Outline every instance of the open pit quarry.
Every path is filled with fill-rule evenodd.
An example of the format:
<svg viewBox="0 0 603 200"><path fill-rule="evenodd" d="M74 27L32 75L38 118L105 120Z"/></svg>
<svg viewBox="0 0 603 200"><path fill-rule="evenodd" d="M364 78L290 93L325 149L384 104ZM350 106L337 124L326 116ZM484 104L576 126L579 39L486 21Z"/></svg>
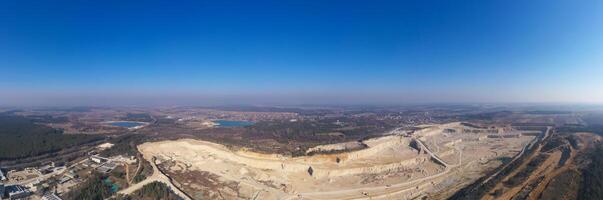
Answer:
<svg viewBox="0 0 603 200"><path fill-rule="evenodd" d="M430 125L412 133L392 132L381 137L362 141L365 148L332 154L315 154L311 156L292 157L274 154L255 153L244 149L232 150L223 145L199 140L186 139L145 143L137 147L145 158L157 166L169 178L173 185L193 199L370 199L410 199L424 196L434 200L446 197L462 187L476 180L486 172L502 164L502 160L512 158L533 140L535 136L508 129L481 129L464 126L461 122L438 125ZM344 149L351 143L342 143L342 148L332 144L324 146L323 149Z"/></svg>

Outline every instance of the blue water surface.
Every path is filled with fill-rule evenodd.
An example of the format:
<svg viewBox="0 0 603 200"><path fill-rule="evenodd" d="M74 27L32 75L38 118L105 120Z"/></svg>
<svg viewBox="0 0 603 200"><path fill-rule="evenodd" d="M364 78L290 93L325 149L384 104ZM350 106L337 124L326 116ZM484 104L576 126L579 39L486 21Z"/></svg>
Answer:
<svg viewBox="0 0 603 200"><path fill-rule="evenodd" d="M120 188L119 185L118 185L114 183L108 178L107 178L103 180L104 184L111 187L111 191L114 193L118 191L119 191Z"/></svg>
<svg viewBox="0 0 603 200"><path fill-rule="evenodd" d="M116 122L108 123L113 126L114 126L130 128L143 125L146 123L138 122L132 122L126 121L122 121L120 122Z"/></svg>
<svg viewBox="0 0 603 200"><path fill-rule="evenodd" d="M212 121L219 124L218 126L223 127L242 127L249 126L254 124L253 122L245 121L240 121L222 120L215 120L217 121Z"/></svg>

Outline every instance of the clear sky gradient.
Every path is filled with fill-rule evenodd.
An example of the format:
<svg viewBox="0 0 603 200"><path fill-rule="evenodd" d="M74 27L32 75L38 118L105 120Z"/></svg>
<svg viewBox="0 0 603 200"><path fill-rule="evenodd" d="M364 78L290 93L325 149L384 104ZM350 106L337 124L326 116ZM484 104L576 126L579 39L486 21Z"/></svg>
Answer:
<svg viewBox="0 0 603 200"><path fill-rule="evenodd" d="M449 102L564 102L603 103L603 0L572 1L548 0L390 1L235 1L6 1L0 1L0 105L63 105L232 104L298 104L343 103L347 104Z"/></svg>

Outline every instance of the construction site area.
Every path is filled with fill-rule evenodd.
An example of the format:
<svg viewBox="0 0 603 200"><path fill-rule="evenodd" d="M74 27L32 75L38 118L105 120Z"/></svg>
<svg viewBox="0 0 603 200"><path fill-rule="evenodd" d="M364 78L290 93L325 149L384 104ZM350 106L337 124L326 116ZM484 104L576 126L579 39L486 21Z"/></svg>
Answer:
<svg viewBox="0 0 603 200"><path fill-rule="evenodd" d="M138 150L161 174L160 181L166 182L186 199L370 199L411 199L421 197L445 198L481 177L487 172L492 170L522 153L523 149L535 141L542 131L522 131L507 127L481 127L459 122L436 125L424 125L413 131L391 131L380 137L359 141L313 147L305 156L289 156L253 152L244 148L235 148L201 140L185 139L144 143L138 146Z"/></svg>

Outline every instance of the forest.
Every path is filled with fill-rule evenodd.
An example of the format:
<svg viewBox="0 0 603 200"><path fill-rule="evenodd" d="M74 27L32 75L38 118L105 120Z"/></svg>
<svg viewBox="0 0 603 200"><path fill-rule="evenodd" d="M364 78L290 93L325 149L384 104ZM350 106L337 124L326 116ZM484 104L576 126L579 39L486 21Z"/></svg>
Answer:
<svg viewBox="0 0 603 200"><path fill-rule="evenodd" d="M109 186L103 182L103 176L99 174L93 174L90 178L83 183L79 185L77 189L73 190L67 194L66 194L65 198L68 199L78 200L82 199L91 200L100 200L105 199L111 197L112 194L110 186Z"/></svg>
<svg viewBox="0 0 603 200"><path fill-rule="evenodd" d="M579 195L579 199L603 199L603 147L600 146L589 155L591 158L591 162L586 168L582 170L583 175L582 176L582 181L580 190Z"/></svg>
<svg viewBox="0 0 603 200"><path fill-rule="evenodd" d="M19 116L9 115L0 115L0 160L12 160L56 152L63 149L100 140L104 138L102 136L75 134L63 134L61 130L54 129L49 127L33 123L32 119Z"/></svg>

